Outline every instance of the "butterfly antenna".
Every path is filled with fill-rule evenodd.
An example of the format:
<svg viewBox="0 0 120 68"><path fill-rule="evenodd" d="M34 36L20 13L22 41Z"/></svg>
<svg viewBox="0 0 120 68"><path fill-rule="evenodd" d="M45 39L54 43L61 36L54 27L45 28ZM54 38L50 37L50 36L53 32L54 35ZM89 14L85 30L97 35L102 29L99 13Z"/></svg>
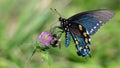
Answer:
<svg viewBox="0 0 120 68"><path fill-rule="evenodd" d="M51 10L52 11L59 15L61 18L61 15L56 9L50 8Z"/></svg>

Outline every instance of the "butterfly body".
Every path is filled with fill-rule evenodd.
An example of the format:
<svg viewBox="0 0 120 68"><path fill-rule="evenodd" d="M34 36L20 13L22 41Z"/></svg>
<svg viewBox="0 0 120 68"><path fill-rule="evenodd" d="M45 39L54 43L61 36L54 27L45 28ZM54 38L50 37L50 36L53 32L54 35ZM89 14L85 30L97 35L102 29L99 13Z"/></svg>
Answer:
<svg viewBox="0 0 120 68"><path fill-rule="evenodd" d="M96 10L88 11L80 13L77 14L67 19L61 17L59 18L60 24L60 29L62 29L65 33L65 40L66 38L65 46L68 47L70 43L70 39L71 41L70 37L72 37L73 41L74 39L75 46L77 50L77 54L80 56L86 56L90 55L90 36L96 33L100 27L101 26L104 24L115 15L114 14L112 11L104 9L99 9L101 10Z"/></svg>

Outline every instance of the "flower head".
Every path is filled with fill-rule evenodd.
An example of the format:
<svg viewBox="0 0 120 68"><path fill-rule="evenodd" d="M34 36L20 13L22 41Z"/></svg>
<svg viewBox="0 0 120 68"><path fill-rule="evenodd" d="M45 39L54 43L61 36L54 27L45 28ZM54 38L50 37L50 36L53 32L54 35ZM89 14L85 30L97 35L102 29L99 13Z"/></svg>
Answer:
<svg viewBox="0 0 120 68"><path fill-rule="evenodd" d="M42 32L39 37L38 40L41 44L45 46L49 46L51 44L53 37L53 35L49 32Z"/></svg>

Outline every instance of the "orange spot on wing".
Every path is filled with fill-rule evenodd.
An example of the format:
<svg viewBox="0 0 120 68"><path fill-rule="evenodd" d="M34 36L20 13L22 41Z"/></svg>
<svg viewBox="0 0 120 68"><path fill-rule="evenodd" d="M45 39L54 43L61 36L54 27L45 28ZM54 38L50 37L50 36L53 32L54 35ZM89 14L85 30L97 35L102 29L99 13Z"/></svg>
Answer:
<svg viewBox="0 0 120 68"><path fill-rule="evenodd" d="M87 49L88 47L86 44L85 48Z"/></svg>
<svg viewBox="0 0 120 68"><path fill-rule="evenodd" d="M75 44L78 45L79 44L78 41L75 41Z"/></svg>
<svg viewBox="0 0 120 68"><path fill-rule="evenodd" d="M85 32L82 34L86 37L87 37L87 33Z"/></svg>
<svg viewBox="0 0 120 68"><path fill-rule="evenodd" d="M85 37L85 42L88 43L88 39L86 38Z"/></svg>
<svg viewBox="0 0 120 68"><path fill-rule="evenodd" d="M81 45L79 48L81 49L79 50L83 49Z"/></svg>
<svg viewBox="0 0 120 68"><path fill-rule="evenodd" d="M83 30L82 26L80 24L79 26L79 30Z"/></svg>

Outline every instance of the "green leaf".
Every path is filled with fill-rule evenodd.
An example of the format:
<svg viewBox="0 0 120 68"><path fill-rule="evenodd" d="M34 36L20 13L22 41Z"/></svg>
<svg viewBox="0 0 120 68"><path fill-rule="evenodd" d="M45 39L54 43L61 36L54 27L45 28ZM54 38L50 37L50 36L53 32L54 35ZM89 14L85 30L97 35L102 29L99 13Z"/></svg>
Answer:
<svg viewBox="0 0 120 68"><path fill-rule="evenodd" d="M40 52L44 62L47 62L50 66L51 64L51 58L48 52L44 51L43 51L41 52Z"/></svg>

